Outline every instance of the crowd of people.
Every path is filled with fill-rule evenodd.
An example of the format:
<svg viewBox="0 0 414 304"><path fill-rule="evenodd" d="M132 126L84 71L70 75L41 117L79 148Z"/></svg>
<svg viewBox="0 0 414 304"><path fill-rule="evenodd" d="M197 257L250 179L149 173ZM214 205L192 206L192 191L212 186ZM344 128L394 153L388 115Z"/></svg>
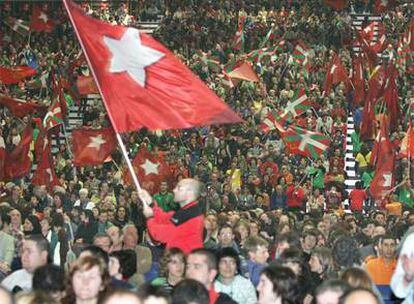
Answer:
<svg viewBox="0 0 414 304"><path fill-rule="evenodd" d="M387 303L414 303L414 252L412 227L414 223L414 166L410 154L401 153L400 148L413 119L414 93L413 73L399 62L399 38L406 31L414 13L413 3L399 3L381 15L389 41L381 61L397 66L398 106L401 114L389 133L395 156L394 187L378 201L370 190L375 171L370 160L378 129L370 139L359 136L364 106L354 101L355 93L344 83L334 85L328 94L323 93L326 71L335 53L349 70L352 66L354 31L352 24L352 12L371 13L376 1L351 1L346 9L336 10L318 0L296 1L234 1L216 0L142 1L130 12L127 3L82 1L84 13L114 24L138 26L141 19L162 19L153 36L169 48L244 120L241 124L208 126L201 128L155 132L143 130L122 135L131 160L143 149L164 157L170 169L170 176L151 189L138 190L126 178L121 151L114 151L111 161L98 166L74 167L70 137L62 143L56 135L58 147L53 156L54 168L60 185L52 188L31 183L31 176L0 182L0 303L7 303L150 303ZM0 84L0 94L49 106L55 97L53 83L59 76L72 84L64 89L68 99L78 76L88 74L88 68L64 7L60 2L37 3L55 23L53 31L25 34L5 24L9 17L29 21L34 4L19 2L0 3L1 67L29 65L36 68L38 74L14 85ZM330 137L330 146L316 158L294 154L289 150L278 131L262 129L261 123L268 114L282 111L300 89L304 88L313 106L295 119L295 124ZM15 117L6 106L0 106L0 146L10 153L20 143L26 125L39 116ZM101 100L90 101L78 95L79 113L83 118L80 126L95 129L111 125ZM358 183L350 192L346 185L347 120L352 115L355 126L352 139ZM229 85L225 73L239 61L250 61L260 82L243 81ZM309 47L306 66L292 56L299 41ZM235 47L235 35L243 16L242 47ZM272 54L255 57L253 52L278 45ZM366 80L377 71L365 66ZM30 152L35 162L34 144Z"/></svg>

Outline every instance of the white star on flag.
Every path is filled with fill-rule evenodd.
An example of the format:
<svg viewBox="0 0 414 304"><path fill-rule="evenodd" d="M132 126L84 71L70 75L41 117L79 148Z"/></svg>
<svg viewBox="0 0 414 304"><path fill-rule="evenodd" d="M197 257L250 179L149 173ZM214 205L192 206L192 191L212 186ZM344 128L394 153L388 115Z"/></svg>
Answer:
<svg viewBox="0 0 414 304"><path fill-rule="evenodd" d="M99 135L95 137L90 137L90 141L91 140L87 147L89 148L97 148L95 149L100 150L100 146L105 143L106 143L106 140L104 140L102 135Z"/></svg>
<svg viewBox="0 0 414 304"><path fill-rule="evenodd" d="M133 28L127 28L120 40L113 39L106 36L103 37L104 42L112 54L111 64L109 71L112 73L127 72L129 76L141 86L145 88L146 76L145 68L159 61L165 54L162 53L156 50L141 44L141 39L139 31Z"/></svg>
<svg viewBox="0 0 414 304"><path fill-rule="evenodd" d="M42 20L45 24L46 23L48 22L48 18L46 14L43 12L41 12L38 18L38 19Z"/></svg>
<svg viewBox="0 0 414 304"><path fill-rule="evenodd" d="M145 171L145 175L148 175L152 173L154 174L158 174L158 168L160 164L158 163L154 163L146 159L143 165L142 163L140 166Z"/></svg>
<svg viewBox="0 0 414 304"><path fill-rule="evenodd" d="M392 183L392 173L387 173L389 174L384 174L383 177L384 180L383 187L390 187Z"/></svg>
<svg viewBox="0 0 414 304"><path fill-rule="evenodd" d="M388 5L388 0L381 0L381 2L380 6L385 7L389 6Z"/></svg>

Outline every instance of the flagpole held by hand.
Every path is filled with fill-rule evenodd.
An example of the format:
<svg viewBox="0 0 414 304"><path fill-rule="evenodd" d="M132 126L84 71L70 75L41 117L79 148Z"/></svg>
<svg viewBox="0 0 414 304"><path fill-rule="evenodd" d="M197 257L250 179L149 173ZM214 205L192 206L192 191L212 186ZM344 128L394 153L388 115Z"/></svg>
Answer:
<svg viewBox="0 0 414 304"><path fill-rule="evenodd" d="M109 112L107 108L107 113L111 122L111 123L115 130L116 137L127 165L133 181L136 187L138 192L142 192L142 189L136 175L131 162L129 158L124 144L120 135L117 131L116 126L114 123L113 118L110 111ZM94 79L95 83L104 102L105 108L107 104L105 101L105 96L102 91L100 84L97 79L95 72L91 64L90 59L80 36L78 30L76 26L74 26L74 29L84 53L86 60L87 61ZM73 17L66 1L63 2L67 10L69 17L71 21L73 25L74 23ZM144 202L144 205L148 203L149 202Z"/></svg>

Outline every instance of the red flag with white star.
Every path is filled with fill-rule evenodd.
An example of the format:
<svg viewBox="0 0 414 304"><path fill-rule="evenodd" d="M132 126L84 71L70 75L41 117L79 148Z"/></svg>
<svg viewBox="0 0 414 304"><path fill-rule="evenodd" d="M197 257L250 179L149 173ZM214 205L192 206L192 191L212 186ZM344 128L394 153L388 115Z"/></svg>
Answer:
<svg viewBox="0 0 414 304"><path fill-rule="evenodd" d="M154 153L149 151L146 146L142 146L136 155L132 163L134 170L137 175L142 187L148 191L153 194L159 192L159 187L162 181L167 181L171 186L172 171L169 165L164 159L163 155ZM125 183L130 184L131 180L130 174L127 169L124 176Z"/></svg>
<svg viewBox="0 0 414 304"><path fill-rule="evenodd" d="M102 92L105 105L114 128L116 132L132 131L145 127L151 130L189 128L202 125L241 122L240 118L214 93L165 47L150 36L143 33L134 28L112 25L85 15L80 7L68 0L64 0L65 5L98 86Z"/></svg>
<svg viewBox="0 0 414 304"><path fill-rule="evenodd" d="M33 10L33 11L30 22L30 26L31 30L39 32L52 32L55 26L53 20L49 19L48 15L39 7L35 6Z"/></svg>
<svg viewBox="0 0 414 304"><path fill-rule="evenodd" d="M112 128L96 129L83 129L76 129L72 131L72 139L74 159L73 161L76 166L98 165L103 164L115 149L117 145L116 138Z"/></svg>

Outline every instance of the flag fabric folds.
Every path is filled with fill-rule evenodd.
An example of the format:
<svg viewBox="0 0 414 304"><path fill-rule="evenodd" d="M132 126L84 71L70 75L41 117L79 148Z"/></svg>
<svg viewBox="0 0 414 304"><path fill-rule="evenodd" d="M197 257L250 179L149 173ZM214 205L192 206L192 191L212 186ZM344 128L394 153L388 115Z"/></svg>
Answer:
<svg viewBox="0 0 414 304"><path fill-rule="evenodd" d="M145 127L151 130L186 128L210 124L232 123L241 122L240 118L196 76L167 49L148 35L140 32L136 29L122 26L112 25L85 15L80 7L68 0L64 0L67 10L96 80L102 92L105 105L114 128L116 132L132 131Z"/></svg>
<svg viewBox="0 0 414 304"><path fill-rule="evenodd" d="M6 180L21 178L30 173L32 163L31 159L29 155L30 150L30 146L33 138L33 130L30 122L24 130L20 141L12 151L8 153L6 153L4 169L4 176Z"/></svg>
<svg viewBox="0 0 414 304"><path fill-rule="evenodd" d="M370 187L370 191L373 198L377 200L383 200L392 188L395 180L394 171L395 153L394 153L391 141L386 137L381 143L379 147L378 156L375 173L372 181Z"/></svg>
<svg viewBox="0 0 414 304"><path fill-rule="evenodd" d="M347 84L349 83L349 81L348 74L339 57L335 52L334 54L331 61L331 62L328 66L324 88L324 90L326 94L330 92L332 85L338 84L339 82L343 82Z"/></svg>
<svg viewBox="0 0 414 304"><path fill-rule="evenodd" d="M148 151L147 146L142 146L139 150L134 159L132 163L135 172L143 188L147 190L153 194L159 191L159 187L162 181L168 181L171 185L172 172L170 167L162 155L158 154ZM131 178L129 172L125 172L124 179L126 183L131 183Z"/></svg>
<svg viewBox="0 0 414 304"><path fill-rule="evenodd" d="M53 190L54 186L60 185L59 181L55 172L51 152L51 145L50 140L47 135L42 137L42 150L40 154L40 159L37 160L38 162L36 170L33 175L31 182L35 185L45 185L48 190Z"/></svg>
<svg viewBox="0 0 414 304"><path fill-rule="evenodd" d="M78 91L79 94L82 95L95 94L99 93L94 80L92 76L87 76L80 75L77 79L76 84Z"/></svg>
<svg viewBox="0 0 414 304"><path fill-rule="evenodd" d="M42 105L36 103L14 98L4 95L0 94L0 105L6 106L13 115L17 117L22 118L26 116L35 112L40 113L45 112L46 110L46 106Z"/></svg>
<svg viewBox="0 0 414 304"><path fill-rule="evenodd" d="M352 61L353 65L352 72L352 81L354 89L354 100L353 100L355 105L362 105L365 99L365 79L364 75L363 62L361 57L359 56L355 56Z"/></svg>
<svg viewBox="0 0 414 304"><path fill-rule="evenodd" d="M25 78L33 76L37 74L36 70L28 66L5 67L0 67L0 83L5 84L16 84Z"/></svg>
<svg viewBox="0 0 414 304"><path fill-rule="evenodd" d="M102 165L115 149L117 144L116 138L112 128L105 128L103 129L76 129L72 131L72 139L74 159L73 163L77 166L98 165Z"/></svg>

